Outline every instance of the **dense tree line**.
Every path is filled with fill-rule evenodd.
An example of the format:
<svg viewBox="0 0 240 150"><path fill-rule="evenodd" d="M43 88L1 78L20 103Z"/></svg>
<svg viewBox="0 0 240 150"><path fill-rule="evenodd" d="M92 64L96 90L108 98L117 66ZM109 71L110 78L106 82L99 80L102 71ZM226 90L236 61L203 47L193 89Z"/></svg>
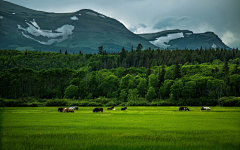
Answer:
<svg viewBox="0 0 240 150"><path fill-rule="evenodd" d="M22 68L30 68L38 71L43 69L58 68L66 68L73 69L77 70L84 67L88 68L91 71L97 71L103 69L109 69L121 67L125 68L136 67L136 68L143 67L147 68L147 65L151 62L150 66L159 66L163 63L168 66L174 65L177 59L182 66L186 63L196 64L197 63L201 64L207 62L211 63L215 60L219 60L224 62L228 60L230 64L235 58L240 58L240 52L237 47L237 49L228 50L224 49L202 49L202 48L194 50L161 50L159 49L155 50L150 48L145 50L142 49L142 45L140 43L135 51L133 48L129 51L122 48L121 52L115 53L110 53L103 50L103 47L99 47L99 54L81 54L81 52L78 54L68 54L66 50L64 55L61 51L61 49L59 53L49 52L31 51L27 51L22 52L17 50L0 50L0 69Z"/></svg>
<svg viewBox="0 0 240 150"><path fill-rule="evenodd" d="M28 51L22 52L15 50L0 50L1 65L0 76L0 97L8 99L17 99L27 97L33 97L37 99L71 99L86 100L96 99L100 97L115 98L120 103L127 103L131 104L138 103L151 103L164 101L168 101L175 105L216 105L218 99L231 96L240 97L240 75L239 60L240 54L238 49L228 50L217 50L212 49L204 50L176 50L172 51L154 50L148 49L143 51L140 44L136 50L126 51L124 49L118 54L111 54L104 52L100 54L77 54L73 55L57 53L33 51Z"/></svg>

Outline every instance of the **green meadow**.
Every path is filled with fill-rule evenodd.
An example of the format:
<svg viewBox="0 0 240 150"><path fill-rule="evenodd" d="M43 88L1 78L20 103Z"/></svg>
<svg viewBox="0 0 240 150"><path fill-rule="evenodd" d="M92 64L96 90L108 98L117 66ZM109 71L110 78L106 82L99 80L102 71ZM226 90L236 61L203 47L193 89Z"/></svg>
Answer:
<svg viewBox="0 0 240 150"><path fill-rule="evenodd" d="M0 110L1 120L1 130L0 134L1 142L1 149L6 150L35 150L39 149L66 150L77 150L81 149L94 150L120 150L143 149L149 150L153 149L160 150L176 149L187 150L197 150L201 149L206 150L240 150L240 107L211 107L212 111L201 111L199 107L188 107L191 111L178 111L178 107L147 107L129 107L124 111L120 111L121 107L115 107L117 110L108 110L105 106L103 112L93 113L91 107L81 107L73 113L61 113L57 111L58 107L3 107Z"/></svg>

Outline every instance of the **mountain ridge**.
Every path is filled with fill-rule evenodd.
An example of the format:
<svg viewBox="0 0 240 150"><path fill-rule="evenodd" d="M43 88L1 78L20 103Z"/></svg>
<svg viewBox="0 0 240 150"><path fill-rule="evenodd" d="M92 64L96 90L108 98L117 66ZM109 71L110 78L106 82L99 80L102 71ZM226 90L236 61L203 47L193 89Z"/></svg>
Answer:
<svg viewBox="0 0 240 150"><path fill-rule="evenodd" d="M218 36L213 33L203 33L197 34L187 30L167 30L155 33L135 34L127 29L122 23L115 19L90 9L82 9L75 12L61 13L45 12L31 9L4 1L0 1L0 49L34 50L59 52L60 48L62 51L66 50L70 53L77 53L80 51L83 53L98 53L98 47L103 46L107 52L119 52L123 47L129 51L133 45L135 49L140 42L143 46L143 48L148 48L150 47L154 49L158 48L165 49L165 48L172 49L183 49L186 47L190 49L195 49L201 47L199 46L210 48L208 47L230 48L224 44Z"/></svg>
<svg viewBox="0 0 240 150"><path fill-rule="evenodd" d="M68 51L78 53L80 50L84 53L98 53L98 47L103 45L106 51L113 52L121 51L122 47L129 50L132 46L136 47L140 43L146 48L150 47L157 48L154 45L142 37L135 34L130 31L120 22L115 19L106 16L102 14L89 9L84 9L71 13L55 13L39 11L36 11L29 9L7 2L0 1L0 16L4 16L0 21L0 28L4 29L0 31L1 39L0 46L1 48L10 49L16 49L23 50L27 48L31 50L52 51L57 52L61 49L67 49Z"/></svg>
<svg viewBox="0 0 240 150"><path fill-rule="evenodd" d="M143 37L149 41L153 44L160 46L164 47L162 48L174 49L178 48L179 49L186 49L184 48L192 49L196 49L201 47L206 48L224 48L231 49L226 45L222 42L222 41L215 33L210 31L202 33L193 33L192 31L188 30L183 30L176 29L172 30L167 30L154 33L137 34ZM169 36L170 35L175 35L175 37L173 36L172 38L167 36ZM183 33L182 34L182 35L179 34Z"/></svg>

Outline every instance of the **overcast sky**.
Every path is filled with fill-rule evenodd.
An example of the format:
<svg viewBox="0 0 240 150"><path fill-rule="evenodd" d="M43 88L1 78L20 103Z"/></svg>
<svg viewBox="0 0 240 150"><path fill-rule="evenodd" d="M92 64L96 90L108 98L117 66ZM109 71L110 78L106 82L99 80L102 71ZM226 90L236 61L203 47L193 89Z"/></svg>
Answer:
<svg viewBox="0 0 240 150"><path fill-rule="evenodd" d="M117 19L129 29L135 33L145 33L156 32L168 29L184 29L193 31L195 33L200 33L208 31L212 31L220 37L225 44L231 47L240 47L240 0L5 0L32 9L50 12L74 12L83 9L91 9L110 17Z"/></svg>

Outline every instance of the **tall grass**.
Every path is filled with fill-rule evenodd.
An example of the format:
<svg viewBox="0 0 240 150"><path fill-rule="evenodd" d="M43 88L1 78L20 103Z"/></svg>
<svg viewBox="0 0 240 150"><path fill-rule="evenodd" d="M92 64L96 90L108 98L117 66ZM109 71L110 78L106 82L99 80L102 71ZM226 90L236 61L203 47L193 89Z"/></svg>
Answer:
<svg viewBox="0 0 240 150"><path fill-rule="evenodd" d="M201 111L199 107L189 107L190 111L179 112L177 107L128 107L126 111L121 111L119 106L114 110L107 110L104 106L104 113L92 113L92 107L81 107L73 113L59 113L56 107L6 107L0 109L1 115L1 144L2 149L54 149L72 149L87 149L91 150L108 149L125 149L158 149L209 149L213 150L226 149L240 149L240 107L211 107L212 111Z"/></svg>

